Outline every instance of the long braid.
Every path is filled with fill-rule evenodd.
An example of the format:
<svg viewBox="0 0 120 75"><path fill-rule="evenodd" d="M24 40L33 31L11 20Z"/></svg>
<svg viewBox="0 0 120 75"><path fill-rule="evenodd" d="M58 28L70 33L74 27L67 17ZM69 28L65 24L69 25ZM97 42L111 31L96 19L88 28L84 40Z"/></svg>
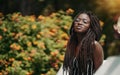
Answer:
<svg viewBox="0 0 120 75"><path fill-rule="evenodd" d="M70 40L68 41L67 48L65 55L63 66L63 70L66 71L70 72L69 73L69 75L93 75L94 69L93 53L94 49L95 49L94 46L95 48L94 41L96 40L98 41L100 39L101 31L99 23L99 19L93 14L90 12L82 11L84 12L81 12L77 15L75 19L76 19L79 14L84 13L88 14L91 20L90 23L90 27L84 38L82 40L80 44L79 45L78 51L76 51L76 48L78 44L78 42L76 34L73 29L73 24L74 26L73 22L70 30ZM77 56L76 54L75 56L76 52L78 52Z"/></svg>
<svg viewBox="0 0 120 75"><path fill-rule="evenodd" d="M82 63L79 65L81 65L81 69L84 74L85 75L87 75L88 72L87 71L88 64L89 66L90 64L89 65L88 62L93 63L93 58L92 60L93 56L92 57L93 53L92 55L93 51L93 47L92 42L90 42L95 40L94 39L95 35L93 34L92 34L92 32L88 32L85 37L82 41L81 43L82 43L81 49L82 48L80 53L80 49L79 52L78 57L80 61L81 59L83 60L78 63ZM91 40L92 41L88 41L90 40ZM89 38L90 39L88 39L88 38Z"/></svg>

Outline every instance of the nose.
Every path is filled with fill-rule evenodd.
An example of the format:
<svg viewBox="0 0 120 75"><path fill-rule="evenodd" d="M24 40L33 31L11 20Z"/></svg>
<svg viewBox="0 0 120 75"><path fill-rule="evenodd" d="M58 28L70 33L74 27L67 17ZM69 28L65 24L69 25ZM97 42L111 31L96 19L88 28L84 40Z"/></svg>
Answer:
<svg viewBox="0 0 120 75"><path fill-rule="evenodd" d="M81 19L79 22L78 20L78 24L82 24L83 23Z"/></svg>

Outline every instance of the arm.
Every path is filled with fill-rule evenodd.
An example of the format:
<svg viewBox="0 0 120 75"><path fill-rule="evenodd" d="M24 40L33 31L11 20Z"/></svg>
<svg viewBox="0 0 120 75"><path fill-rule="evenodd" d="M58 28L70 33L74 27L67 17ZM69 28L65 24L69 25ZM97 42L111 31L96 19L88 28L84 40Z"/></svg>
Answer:
<svg viewBox="0 0 120 75"><path fill-rule="evenodd" d="M93 56L94 58L94 65L95 73L96 71L100 66L103 62L104 58L103 49L101 45L96 41L95 42L95 48Z"/></svg>

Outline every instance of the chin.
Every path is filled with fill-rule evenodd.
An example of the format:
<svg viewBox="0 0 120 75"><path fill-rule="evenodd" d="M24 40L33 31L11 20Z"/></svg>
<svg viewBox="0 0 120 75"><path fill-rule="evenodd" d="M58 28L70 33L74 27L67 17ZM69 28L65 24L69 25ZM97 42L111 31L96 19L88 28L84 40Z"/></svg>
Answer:
<svg viewBox="0 0 120 75"><path fill-rule="evenodd" d="M74 32L78 33L82 33L82 31L75 30L77 31Z"/></svg>

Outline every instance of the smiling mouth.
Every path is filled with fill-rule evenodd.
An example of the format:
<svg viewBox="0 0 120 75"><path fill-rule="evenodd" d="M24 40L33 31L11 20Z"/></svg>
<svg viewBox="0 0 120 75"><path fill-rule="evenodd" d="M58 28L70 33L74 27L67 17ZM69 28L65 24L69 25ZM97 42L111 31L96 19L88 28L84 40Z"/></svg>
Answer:
<svg viewBox="0 0 120 75"><path fill-rule="evenodd" d="M83 27L79 26L75 28L80 29Z"/></svg>

